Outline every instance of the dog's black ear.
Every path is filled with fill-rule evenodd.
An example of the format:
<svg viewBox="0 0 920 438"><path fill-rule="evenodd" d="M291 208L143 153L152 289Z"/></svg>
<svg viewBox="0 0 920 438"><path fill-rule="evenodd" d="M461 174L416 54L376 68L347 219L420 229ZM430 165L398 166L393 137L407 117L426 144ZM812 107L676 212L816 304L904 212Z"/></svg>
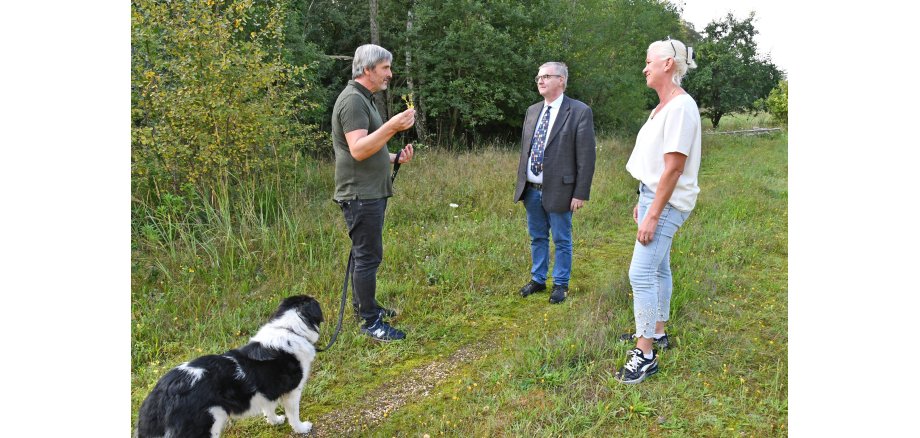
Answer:
<svg viewBox="0 0 920 438"><path fill-rule="evenodd" d="M277 359L279 355L279 351L274 349L264 347L261 343L256 342L252 342L239 349L240 352L252 360L261 361L267 361Z"/></svg>
<svg viewBox="0 0 920 438"><path fill-rule="evenodd" d="M308 321L309 321L314 325L318 327L324 320L321 308L319 302L312 298L313 297L308 297L309 299L301 305L302 312Z"/></svg>
<svg viewBox="0 0 920 438"><path fill-rule="evenodd" d="M292 309L296 309L300 307L305 303L313 299L309 296L303 295L296 295L285 298L280 304L275 313L271 316L270 320L274 320L283 316L288 310Z"/></svg>

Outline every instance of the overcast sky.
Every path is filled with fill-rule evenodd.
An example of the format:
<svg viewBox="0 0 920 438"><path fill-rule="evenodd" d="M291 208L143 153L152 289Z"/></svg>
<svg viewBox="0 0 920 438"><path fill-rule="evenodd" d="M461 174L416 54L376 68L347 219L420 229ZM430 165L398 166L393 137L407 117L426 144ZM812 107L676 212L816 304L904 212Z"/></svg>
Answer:
<svg viewBox="0 0 920 438"><path fill-rule="evenodd" d="M760 32L755 38L760 54L771 54L773 63L788 74L791 67L790 63L789 46L787 39L790 34L788 27L789 21L785 15L790 13L789 1L724 0L669 0L683 9L683 18L694 25L695 29L699 32L711 21L723 18L731 11L736 18L746 19L751 11L755 12L754 28Z"/></svg>

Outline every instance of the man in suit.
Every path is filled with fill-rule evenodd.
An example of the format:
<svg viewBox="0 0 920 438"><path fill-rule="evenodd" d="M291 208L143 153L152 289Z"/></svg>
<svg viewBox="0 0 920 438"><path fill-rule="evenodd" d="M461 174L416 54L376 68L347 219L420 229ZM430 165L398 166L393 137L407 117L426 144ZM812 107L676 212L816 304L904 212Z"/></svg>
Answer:
<svg viewBox="0 0 920 438"><path fill-rule="evenodd" d="M568 77L567 65L559 62L547 62L541 66L535 79L538 90L545 100L529 107L526 114L521 139L522 148L514 200L523 202L527 216L532 258L531 279L519 292L522 297L545 290L549 263L549 234L551 229L555 250L555 262L552 275L554 284L549 300L552 305L564 301L567 295L572 263L572 216L589 198L595 163L595 138L592 109L584 103L564 95Z"/></svg>

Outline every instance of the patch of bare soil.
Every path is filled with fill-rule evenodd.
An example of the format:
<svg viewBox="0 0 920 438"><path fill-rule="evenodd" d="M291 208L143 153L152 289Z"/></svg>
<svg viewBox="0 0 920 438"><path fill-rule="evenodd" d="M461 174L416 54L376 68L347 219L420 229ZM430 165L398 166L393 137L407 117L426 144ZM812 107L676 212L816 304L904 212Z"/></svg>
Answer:
<svg viewBox="0 0 920 438"><path fill-rule="evenodd" d="M427 397L436 386L447 379L453 372L463 365L477 360L494 347L491 342L486 341L464 346L445 359L429 363L411 370L408 374L383 384L375 390L368 392L368 396L340 410L334 411L313 420L314 426L310 437L335 437L354 434L364 431L371 430L373 426L381 422L384 418L408 403Z"/></svg>

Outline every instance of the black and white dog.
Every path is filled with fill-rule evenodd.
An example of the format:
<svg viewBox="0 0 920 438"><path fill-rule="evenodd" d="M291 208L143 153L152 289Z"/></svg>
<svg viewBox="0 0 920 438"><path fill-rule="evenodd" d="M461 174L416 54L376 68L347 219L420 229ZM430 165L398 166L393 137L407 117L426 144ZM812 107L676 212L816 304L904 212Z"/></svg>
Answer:
<svg viewBox="0 0 920 438"><path fill-rule="evenodd" d="M278 403L282 403L290 425L296 433L310 433L312 423L300 421L300 397L316 353L315 344L319 337L319 325L324 320L319 303L310 296L293 296L285 299L269 320L243 348L231 350L221 355L204 356L182 364L168 372L158 382L141 406L136 431L137 438L167 437L219 437L229 418L241 418L263 413L270 424L277 425L284 423L285 416L274 414Z"/></svg>

